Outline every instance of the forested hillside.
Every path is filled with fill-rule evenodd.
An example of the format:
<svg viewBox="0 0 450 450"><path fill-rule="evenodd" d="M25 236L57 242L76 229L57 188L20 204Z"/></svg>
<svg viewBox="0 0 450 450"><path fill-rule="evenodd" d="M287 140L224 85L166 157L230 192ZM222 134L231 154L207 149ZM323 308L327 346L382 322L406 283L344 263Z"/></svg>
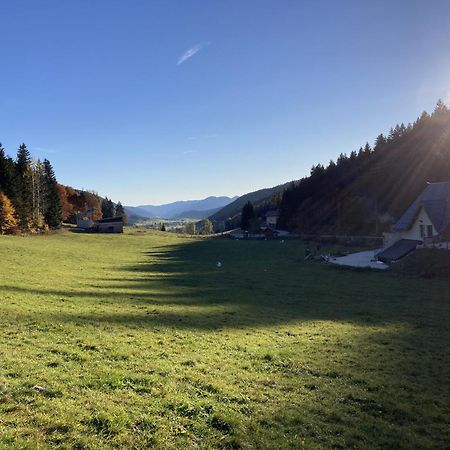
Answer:
<svg viewBox="0 0 450 450"><path fill-rule="evenodd" d="M124 211L120 202L116 205L107 198L101 198L97 193L77 190L71 187L58 184L53 168L49 160L45 159L41 161L32 157L25 144L20 145L15 159L8 156L0 143L0 234L9 234L59 228L63 220L75 223L77 216L88 216L95 220L103 217L124 216Z"/></svg>
<svg viewBox="0 0 450 450"><path fill-rule="evenodd" d="M275 186L276 187L262 189L242 195L209 217L214 223L226 222L228 228L236 226L240 223L240 214L243 207L249 200L254 206L256 211L266 210L276 206L281 201L281 195L289 183Z"/></svg>
<svg viewBox="0 0 450 450"><path fill-rule="evenodd" d="M280 204L281 216L279 222L279 227L306 233L367 234L379 234L390 226L412 202L424 188L427 182L450 181L450 112L440 100L431 116L425 112L413 124L399 125L392 129L387 137L380 133L372 149L368 143L358 152L354 151L349 155L340 155L336 162L331 161L326 168L320 164L312 168L310 176L292 184L284 191Z"/></svg>

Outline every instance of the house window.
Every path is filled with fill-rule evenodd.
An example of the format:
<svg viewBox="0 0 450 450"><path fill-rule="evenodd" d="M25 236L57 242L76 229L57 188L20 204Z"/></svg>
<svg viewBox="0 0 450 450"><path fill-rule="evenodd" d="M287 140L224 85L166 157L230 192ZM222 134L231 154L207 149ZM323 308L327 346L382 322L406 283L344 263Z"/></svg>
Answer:
<svg viewBox="0 0 450 450"><path fill-rule="evenodd" d="M425 237L424 226L422 223L420 226L420 235L422 238Z"/></svg>
<svg viewBox="0 0 450 450"><path fill-rule="evenodd" d="M427 237L432 237L433 235L433 226L431 225L427 225Z"/></svg>

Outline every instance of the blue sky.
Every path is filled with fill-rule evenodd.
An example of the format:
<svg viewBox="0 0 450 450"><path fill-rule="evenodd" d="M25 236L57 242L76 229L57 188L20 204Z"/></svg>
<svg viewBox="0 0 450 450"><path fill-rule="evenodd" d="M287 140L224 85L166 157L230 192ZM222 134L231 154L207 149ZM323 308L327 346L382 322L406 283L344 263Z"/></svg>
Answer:
<svg viewBox="0 0 450 450"><path fill-rule="evenodd" d="M397 123L412 121L425 109L432 110L438 98L450 101L450 1L265 1L171 0L149 1L128 0L22 1L1 2L2 36L0 40L0 140L11 155L23 141L35 156L51 159L60 182L79 188L91 189L127 204L154 204L183 199L202 198L209 195L235 195L297 179L308 173L313 163L325 163L343 152L351 152Z"/></svg>

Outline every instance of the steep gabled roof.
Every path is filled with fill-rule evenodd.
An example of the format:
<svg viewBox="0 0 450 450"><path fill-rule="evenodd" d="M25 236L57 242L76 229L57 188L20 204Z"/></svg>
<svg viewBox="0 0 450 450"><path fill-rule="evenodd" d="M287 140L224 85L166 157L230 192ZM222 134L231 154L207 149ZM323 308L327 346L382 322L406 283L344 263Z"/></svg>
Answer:
<svg viewBox="0 0 450 450"><path fill-rule="evenodd" d="M407 210L394 226L394 231L402 231L407 230L412 226L417 215L421 208L424 208L438 233L444 230L450 222L450 182L440 182L436 183L428 183L425 189Z"/></svg>
<svg viewBox="0 0 450 450"><path fill-rule="evenodd" d="M388 263L399 260L416 249L420 241L416 240L406 239L400 239L391 246L383 250L376 255L377 259L383 262Z"/></svg>
<svg viewBox="0 0 450 450"><path fill-rule="evenodd" d="M270 210L266 212L265 217L279 217L280 215L280 213L278 209L276 210Z"/></svg>
<svg viewBox="0 0 450 450"><path fill-rule="evenodd" d="M120 216L118 217L113 217L100 219L95 222L97 223L114 223L123 222L123 218Z"/></svg>

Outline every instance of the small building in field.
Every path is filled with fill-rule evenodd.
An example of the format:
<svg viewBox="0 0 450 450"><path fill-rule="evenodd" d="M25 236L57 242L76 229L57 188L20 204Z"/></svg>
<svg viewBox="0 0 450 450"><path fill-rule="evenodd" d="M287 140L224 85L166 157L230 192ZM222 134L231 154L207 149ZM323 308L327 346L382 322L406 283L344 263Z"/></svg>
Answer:
<svg viewBox="0 0 450 450"><path fill-rule="evenodd" d="M123 233L123 227L124 225L122 217L113 217L111 218L107 218L101 219L96 221L93 227L94 231L101 233Z"/></svg>
<svg viewBox="0 0 450 450"><path fill-rule="evenodd" d="M439 240L448 239L447 235L450 229L450 182L438 182L434 183L428 183L424 190L404 213L401 217L394 225L391 233L385 233L384 238L384 247L387 247L402 239L419 241L423 243L433 242Z"/></svg>
<svg viewBox="0 0 450 450"><path fill-rule="evenodd" d="M278 220L280 215L279 210L270 210L266 212L265 217L267 227L276 228Z"/></svg>

